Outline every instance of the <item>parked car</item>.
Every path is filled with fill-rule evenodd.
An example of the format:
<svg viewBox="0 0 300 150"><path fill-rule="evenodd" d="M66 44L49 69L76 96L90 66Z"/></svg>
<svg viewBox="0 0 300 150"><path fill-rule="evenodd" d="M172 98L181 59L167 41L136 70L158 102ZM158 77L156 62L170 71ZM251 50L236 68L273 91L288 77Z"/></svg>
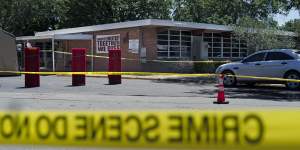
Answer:
<svg viewBox="0 0 300 150"><path fill-rule="evenodd" d="M265 50L257 52L245 58L239 62L228 63L220 66L216 69L216 74L224 74L224 86L234 86L238 83L245 83L251 85L258 83L285 84L288 89L299 89L300 85L300 82L288 82L284 81L268 80L249 78L244 78L232 76L234 75L264 77L276 78L295 79L300 79L300 51L291 49L274 49L272 50Z"/></svg>

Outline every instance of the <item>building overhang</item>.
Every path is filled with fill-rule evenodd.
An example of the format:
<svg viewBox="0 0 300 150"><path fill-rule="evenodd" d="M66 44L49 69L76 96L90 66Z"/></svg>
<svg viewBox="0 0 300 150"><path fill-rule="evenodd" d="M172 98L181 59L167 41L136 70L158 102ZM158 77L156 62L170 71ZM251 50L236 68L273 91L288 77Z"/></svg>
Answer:
<svg viewBox="0 0 300 150"><path fill-rule="evenodd" d="M59 40L91 40L93 39L93 35L87 34L59 34L55 35L51 35L35 36L25 36L17 37L16 39L17 41L21 41L38 40L52 40L50 39Z"/></svg>

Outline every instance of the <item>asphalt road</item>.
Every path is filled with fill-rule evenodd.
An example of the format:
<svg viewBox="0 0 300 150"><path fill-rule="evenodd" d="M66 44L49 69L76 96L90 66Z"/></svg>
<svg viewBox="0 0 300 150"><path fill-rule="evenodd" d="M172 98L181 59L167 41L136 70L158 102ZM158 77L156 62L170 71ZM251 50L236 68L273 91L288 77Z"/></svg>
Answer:
<svg viewBox="0 0 300 150"><path fill-rule="evenodd" d="M93 77L87 78L87 85L75 87L71 86L71 77L53 76L41 76L41 87L35 88L24 88L24 76L18 77L0 77L0 110L14 109L15 110L89 110L93 111L110 110L134 110L157 109L161 110L170 109L176 109L174 110L185 109L199 110L208 109L255 108L261 108L269 107L271 108L300 107L300 91L288 91L282 86L263 86L251 87L241 86L234 88L225 88L226 100L230 101L230 105L216 105L212 102L216 100L217 89L213 80L196 82L187 80L166 80L141 80L123 79L122 85L107 85L107 78L95 78Z"/></svg>
<svg viewBox="0 0 300 150"><path fill-rule="evenodd" d="M212 102L216 100L217 91L216 84L213 79L178 79L156 80L141 80L123 79L122 85L107 85L107 78L97 78L93 77L87 78L87 85L75 87L71 86L71 77L55 76L41 76L41 87L35 88L24 88L24 76L17 77L0 77L0 110L15 110L42 111L46 110L63 111L73 111L84 110L93 111L116 110L199 110L203 110L208 109L212 110L235 109L243 109L247 108L252 109L263 109L270 108L274 109L291 108L300 108L300 91L292 91L286 90L282 85L262 85L254 87L240 86L233 88L225 88L226 99L231 103L227 105L216 105ZM81 149L79 148L52 148L33 146L0 146L0 150L37 149L49 150L51 149L62 150Z"/></svg>

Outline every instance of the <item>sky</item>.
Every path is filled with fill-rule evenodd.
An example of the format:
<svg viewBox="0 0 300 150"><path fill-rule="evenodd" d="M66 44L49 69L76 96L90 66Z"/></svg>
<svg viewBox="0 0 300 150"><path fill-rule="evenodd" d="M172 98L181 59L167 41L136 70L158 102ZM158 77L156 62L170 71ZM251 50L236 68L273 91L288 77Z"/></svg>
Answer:
<svg viewBox="0 0 300 150"><path fill-rule="evenodd" d="M300 11L295 10L291 10L288 15L284 15L278 14L274 15L274 19L277 21L280 26L284 25L287 21L292 20L297 18L300 19L299 12Z"/></svg>

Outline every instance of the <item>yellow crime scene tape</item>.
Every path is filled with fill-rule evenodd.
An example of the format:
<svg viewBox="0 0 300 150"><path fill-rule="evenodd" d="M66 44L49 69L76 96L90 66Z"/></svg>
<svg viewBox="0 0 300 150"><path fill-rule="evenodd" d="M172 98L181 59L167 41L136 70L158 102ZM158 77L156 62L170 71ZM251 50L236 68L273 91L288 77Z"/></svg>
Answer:
<svg viewBox="0 0 300 150"><path fill-rule="evenodd" d="M151 72L36 72L16 71L0 71L0 73L4 73L23 74L30 74L49 75L128 75L147 76L165 76L184 77L217 77L221 74L205 73L193 73L187 74L189 73L171 73ZM227 76L231 76L239 78L255 79L262 80L269 80L287 82L300 82L300 80L298 79L287 79L283 78L263 77L256 76L236 75L225 75Z"/></svg>
<svg viewBox="0 0 300 150"><path fill-rule="evenodd" d="M177 61L179 60L174 61L168 60L169 61L161 60L146 60L144 61L150 62L154 62L169 63L227 63L231 61L214 61L210 60L206 61ZM85 56L89 57L100 58L109 59L109 57L107 56L93 55L89 55L89 54ZM55 53L62 54L72 55L73 54L69 52L55 51ZM127 60L136 61L140 61L140 59L124 58L122 56L121 60Z"/></svg>
<svg viewBox="0 0 300 150"><path fill-rule="evenodd" d="M142 112L138 111L124 112L0 112L0 144L32 144L54 146L96 147L113 148L137 148L200 149L266 149L275 150L283 149L296 150L300 149L300 110L270 111L252 111L247 111L168 111L160 112L154 111Z"/></svg>

